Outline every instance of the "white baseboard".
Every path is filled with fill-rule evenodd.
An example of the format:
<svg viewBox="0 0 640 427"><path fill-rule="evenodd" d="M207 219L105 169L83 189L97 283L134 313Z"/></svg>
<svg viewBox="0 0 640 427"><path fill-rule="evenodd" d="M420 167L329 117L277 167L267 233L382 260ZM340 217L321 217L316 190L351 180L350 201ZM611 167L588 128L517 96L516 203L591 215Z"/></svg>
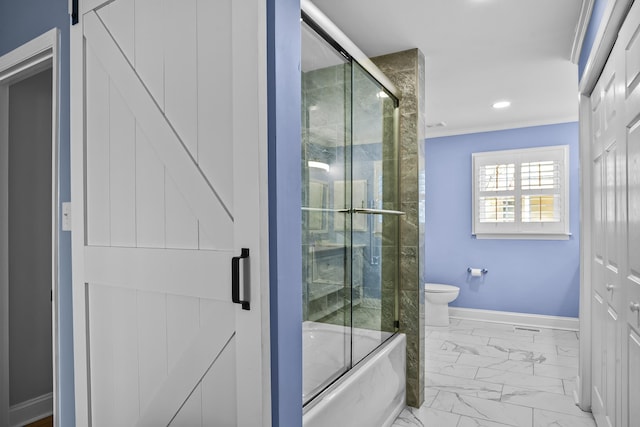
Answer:
<svg viewBox="0 0 640 427"><path fill-rule="evenodd" d="M449 311L450 317L455 318L469 320L473 320L496 323L519 325L523 326L539 328L548 328L575 331L579 331L579 319L570 317L553 316L532 314L509 312L455 307L449 307Z"/></svg>
<svg viewBox="0 0 640 427"><path fill-rule="evenodd" d="M9 427L20 427L53 414L53 393L49 393L12 406L9 408Z"/></svg>

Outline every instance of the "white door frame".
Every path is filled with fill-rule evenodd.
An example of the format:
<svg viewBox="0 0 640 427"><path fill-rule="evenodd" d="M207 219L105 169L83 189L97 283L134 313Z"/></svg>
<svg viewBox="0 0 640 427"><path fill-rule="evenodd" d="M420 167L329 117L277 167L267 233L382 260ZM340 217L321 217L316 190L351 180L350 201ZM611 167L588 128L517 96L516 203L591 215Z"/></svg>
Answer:
<svg viewBox="0 0 640 427"><path fill-rule="evenodd" d="M591 293L592 289L591 276L592 245L591 232L593 220L591 205L592 186L591 161L591 151L592 139L590 113L591 95L604 67L615 42L620 29L633 0L609 0L602 17L601 23L597 33L579 86L580 100L579 112L580 130L580 166L581 190L580 194L581 228L580 257L581 261L580 274L580 353L577 389L574 396L580 408L586 411L591 410L591 390L592 386L591 369L591 348L592 344L591 333Z"/></svg>
<svg viewBox="0 0 640 427"><path fill-rule="evenodd" d="M59 193L58 188L59 152L59 104L58 100L59 86L59 30L54 28L6 54L0 58L0 238L0 426L10 425L9 414L9 348L8 323L9 317L8 294L8 144L8 89L11 84L44 70L52 68L52 129L51 152L52 156L51 199L52 221L51 225L52 259L52 275L51 279L52 299L53 401L54 424L58 425L57 410L58 366L58 223Z"/></svg>

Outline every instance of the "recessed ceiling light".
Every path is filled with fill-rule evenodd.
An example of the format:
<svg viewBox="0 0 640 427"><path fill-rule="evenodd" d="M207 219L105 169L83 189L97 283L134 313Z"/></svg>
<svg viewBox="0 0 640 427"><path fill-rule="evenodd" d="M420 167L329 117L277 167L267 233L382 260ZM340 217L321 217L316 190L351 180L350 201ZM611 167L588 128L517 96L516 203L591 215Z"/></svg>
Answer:
<svg viewBox="0 0 640 427"><path fill-rule="evenodd" d="M511 104L511 102L509 101L497 101L491 106L496 109L501 109L509 107Z"/></svg>

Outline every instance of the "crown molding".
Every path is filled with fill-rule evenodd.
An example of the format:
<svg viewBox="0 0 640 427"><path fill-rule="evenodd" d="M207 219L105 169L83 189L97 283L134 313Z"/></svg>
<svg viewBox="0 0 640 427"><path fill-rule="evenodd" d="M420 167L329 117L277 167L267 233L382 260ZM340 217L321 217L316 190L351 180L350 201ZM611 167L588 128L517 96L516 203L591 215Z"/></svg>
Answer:
<svg viewBox="0 0 640 427"><path fill-rule="evenodd" d="M589 23L595 0L583 0L582 3L579 19L577 24L573 42L570 57L572 63L577 64L579 60L580 55L584 40Z"/></svg>
<svg viewBox="0 0 640 427"><path fill-rule="evenodd" d="M432 130L427 129L425 140L434 138L470 134L522 128L557 124L574 122L578 122L578 113L572 115L548 119L543 119L525 120L509 122L489 124L487 125L462 128L457 128Z"/></svg>

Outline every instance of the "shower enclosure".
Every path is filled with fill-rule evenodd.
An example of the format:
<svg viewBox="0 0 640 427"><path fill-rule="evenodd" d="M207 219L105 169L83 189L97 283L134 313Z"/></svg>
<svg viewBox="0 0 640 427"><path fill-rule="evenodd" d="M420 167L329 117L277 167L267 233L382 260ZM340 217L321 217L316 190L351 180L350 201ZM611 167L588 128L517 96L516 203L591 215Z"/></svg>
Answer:
<svg viewBox="0 0 640 427"><path fill-rule="evenodd" d="M360 362L398 331L399 217L402 213L398 201L398 99L308 16L303 13L302 32L302 186L303 334L303 405L307 403Z"/></svg>

